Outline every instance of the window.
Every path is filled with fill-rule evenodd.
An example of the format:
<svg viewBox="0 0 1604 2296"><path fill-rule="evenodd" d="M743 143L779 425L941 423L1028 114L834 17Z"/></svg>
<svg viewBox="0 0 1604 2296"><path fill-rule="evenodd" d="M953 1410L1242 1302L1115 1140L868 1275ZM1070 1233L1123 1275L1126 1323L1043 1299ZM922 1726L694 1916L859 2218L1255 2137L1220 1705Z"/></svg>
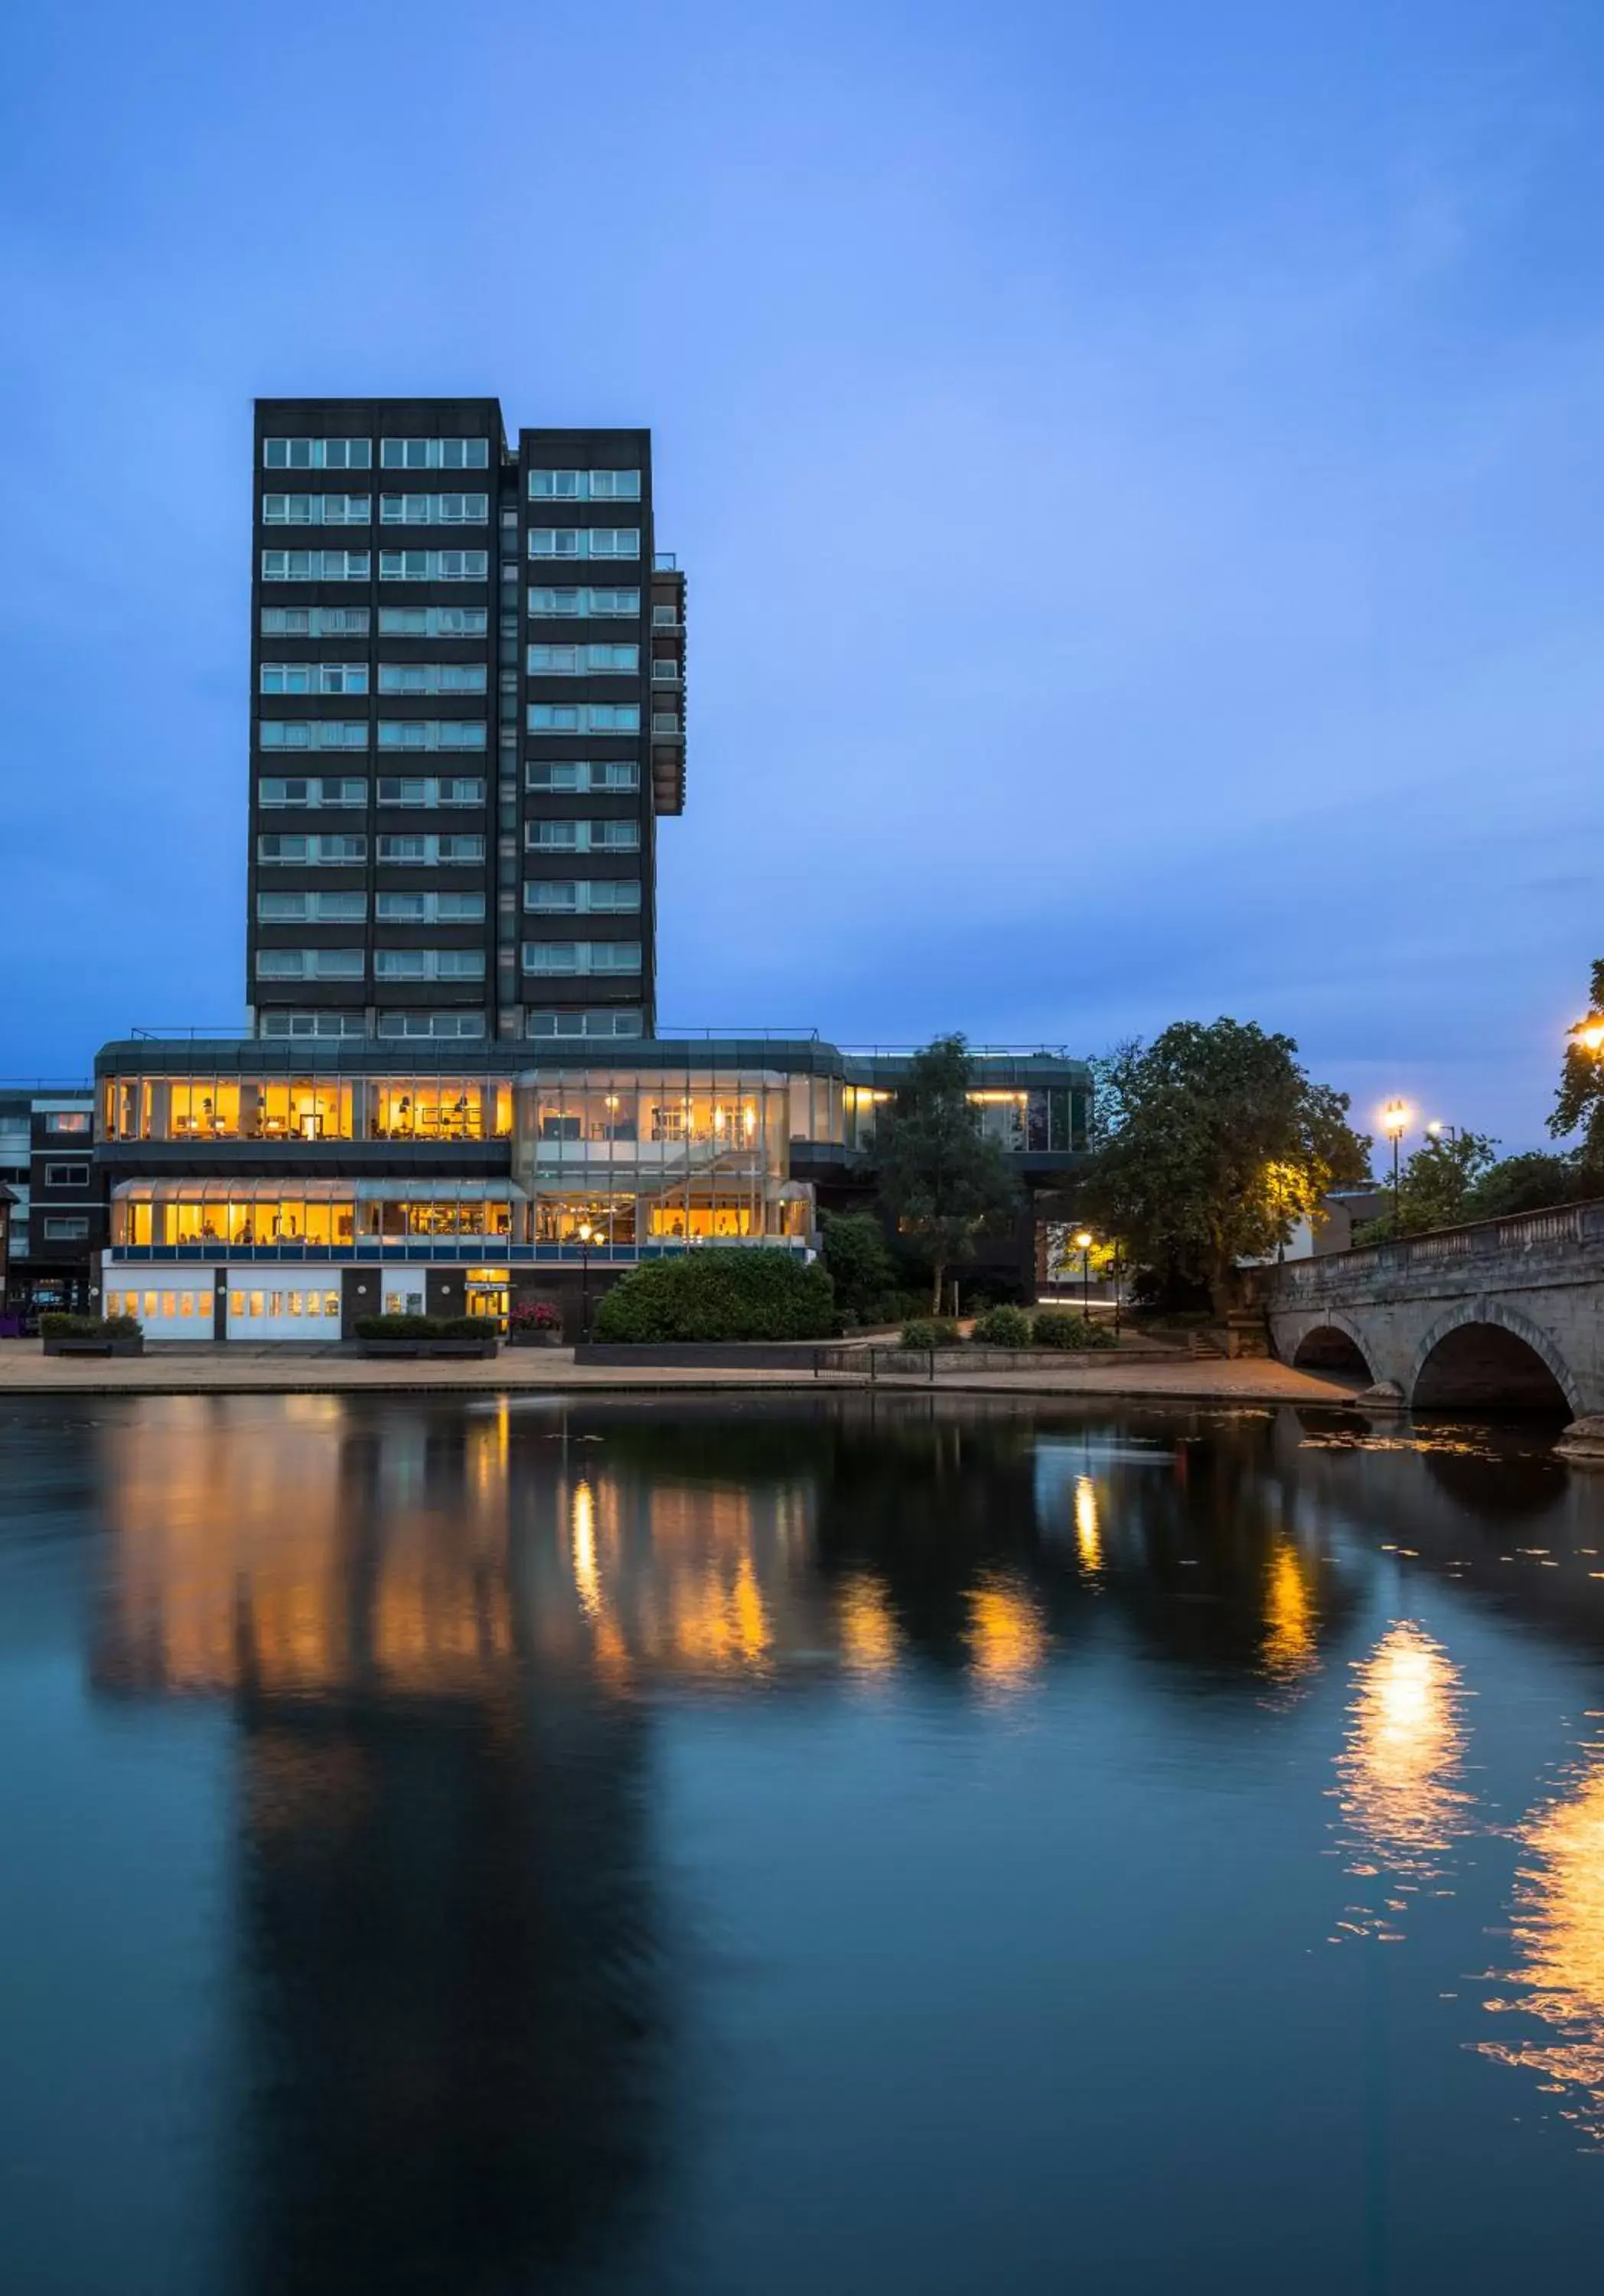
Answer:
<svg viewBox="0 0 1604 2296"><path fill-rule="evenodd" d="M362 779L283 779L266 776L258 783L258 803L264 809L281 808L304 808L365 807L369 784Z"/></svg>
<svg viewBox="0 0 1604 2296"><path fill-rule="evenodd" d="M386 469L425 470L483 469L488 468L488 440L485 437L461 439L408 439L387 437L381 440L381 466Z"/></svg>
<svg viewBox="0 0 1604 2296"><path fill-rule="evenodd" d="M335 494L288 494L265 493L262 498L261 512L264 524L307 526L312 525L338 526L369 525L372 518L372 497L367 495Z"/></svg>
<svg viewBox="0 0 1604 2296"><path fill-rule="evenodd" d="M614 618L638 618L641 609L641 594L638 588L530 587L527 607L531 619Z"/></svg>
<svg viewBox="0 0 1604 2296"><path fill-rule="evenodd" d="M638 528L554 528L535 527L528 530L528 554L534 559L637 559L640 554L640 531Z"/></svg>
<svg viewBox="0 0 1604 2296"><path fill-rule="evenodd" d="M365 580L371 579L371 553L366 551L314 551L268 549L261 553L261 578L266 581Z"/></svg>
<svg viewBox="0 0 1604 2296"><path fill-rule="evenodd" d="M530 703L527 710L527 727L531 734L560 734L579 732L611 734L634 734L640 731L640 705L583 702L568 704Z"/></svg>
<svg viewBox="0 0 1604 2296"><path fill-rule="evenodd" d="M608 760L532 761L526 768L526 787L532 791L544 792L634 791L639 788L639 767L634 759Z"/></svg>
<svg viewBox="0 0 1604 2296"><path fill-rule="evenodd" d="M366 919L366 895L356 890L334 892L266 891L258 894L257 912L258 922L266 923L332 922L361 922Z"/></svg>
<svg viewBox="0 0 1604 2296"><path fill-rule="evenodd" d="M677 609L674 605L654 604L651 616L653 629L675 629L679 627Z"/></svg>
<svg viewBox="0 0 1604 2296"><path fill-rule="evenodd" d="M411 890L378 892L375 900L375 916L380 922L420 923L446 922L462 923L482 922L485 916L485 895L481 892L441 892Z"/></svg>
<svg viewBox="0 0 1604 2296"><path fill-rule="evenodd" d="M523 971L528 973L585 975L637 973L641 969L642 949L639 941L536 941L524 943L522 950Z"/></svg>
<svg viewBox="0 0 1604 2296"><path fill-rule="evenodd" d="M360 980L364 972L364 953L361 947L336 948L258 949L255 972L259 980Z"/></svg>
<svg viewBox="0 0 1604 2296"><path fill-rule="evenodd" d="M364 864L367 857L367 837L361 835L260 835L258 840L258 858L264 864L299 865L347 865Z"/></svg>
<svg viewBox="0 0 1604 2296"><path fill-rule="evenodd" d="M641 473L638 469L584 471L571 470L534 469L529 472L528 490L530 500L612 500L635 502L641 499Z"/></svg>
<svg viewBox="0 0 1604 2296"><path fill-rule="evenodd" d="M378 841L378 860L383 865L462 865L483 864L486 842L481 835L382 835Z"/></svg>
<svg viewBox="0 0 1604 2296"><path fill-rule="evenodd" d="M564 1010L529 1011L526 1015L525 1034L530 1037L639 1037L642 1033L642 1015L637 1009Z"/></svg>
<svg viewBox="0 0 1604 2296"><path fill-rule="evenodd" d="M486 723L464 719L442 721L408 720L381 720L378 731L381 750L482 750L486 745Z"/></svg>
<svg viewBox="0 0 1604 2296"><path fill-rule="evenodd" d="M383 607L380 608L380 635L423 637L482 637L487 635L487 609L484 607L429 606L425 607Z"/></svg>
<svg viewBox="0 0 1604 2296"><path fill-rule="evenodd" d="M260 667L260 690L263 694L365 695L368 691L368 668L366 663L291 663L264 662Z"/></svg>
<svg viewBox="0 0 1604 2296"><path fill-rule="evenodd" d="M44 1168L44 1185L48 1188L70 1188L88 1186L91 1168L87 1163L46 1162Z"/></svg>
<svg viewBox="0 0 1604 2296"><path fill-rule="evenodd" d="M487 687L487 667L482 663L385 663L379 665L379 692L385 694L485 693Z"/></svg>
<svg viewBox="0 0 1604 2296"><path fill-rule="evenodd" d="M368 745L368 726L365 720L351 721L313 719L285 721L263 718L258 723L258 745L265 750L296 750L366 749Z"/></svg>
<svg viewBox="0 0 1604 2296"><path fill-rule="evenodd" d="M479 806L485 802L485 783L482 778L384 778L379 783L379 800L381 805L430 808L453 806Z"/></svg>
<svg viewBox="0 0 1604 2296"><path fill-rule="evenodd" d="M282 1011L270 1011L261 1015L258 1024L262 1037L279 1038L364 1037L366 1025L362 1015L330 1012L299 1013Z"/></svg>
<svg viewBox="0 0 1604 2296"><path fill-rule="evenodd" d="M479 1038L485 1035L485 1019L482 1013L388 1013L379 1014L378 1033L382 1037Z"/></svg>
<svg viewBox="0 0 1604 2296"><path fill-rule="evenodd" d="M89 1220L86 1214L47 1216L43 1218L43 1236L46 1242L67 1242L86 1241L89 1232Z"/></svg>
<svg viewBox="0 0 1604 2296"><path fill-rule="evenodd" d="M261 610L260 625L263 636L366 636L370 630L370 610L366 607L299 606L296 607L266 607Z"/></svg>
<svg viewBox="0 0 1604 2296"><path fill-rule="evenodd" d="M414 525L462 524L483 525L488 522L488 496L479 493L381 494L381 523Z"/></svg>
<svg viewBox="0 0 1604 2296"><path fill-rule="evenodd" d="M546 880L528 882L524 887L525 911L542 913L639 913L642 893L639 881L632 879L603 879L600 880Z"/></svg>
<svg viewBox="0 0 1604 2296"><path fill-rule="evenodd" d="M639 675L640 648L635 644L594 644L573 645L531 644L527 651L527 669L530 676L603 674Z"/></svg>
<svg viewBox="0 0 1604 2296"><path fill-rule="evenodd" d="M483 980L487 964L482 949L380 949L374 953L375 975L379 980Z"/></svg>
<svg viewBox="0 0 1604 2296"><path fill-rule="evenodd" d="M92 1118L87 1111L58 1110L45 1113L43 1128L48 1136L89 1136L91 1129Z"/></svg>
<svg viewBox="0 0 1604 2296"><path fill-rule="evenodd" d="M677 658L671 656L654 656L651 665L652 683L679 685L682 681L682 674Z"/></svg>
<svg viewBox="0 0 1604 2296"><path fill-rule="evenodd" d="M639 846L639 824L632 820L550 820L529 823L526 828L526 843L531 850L637 850Z"/></svg>
<svg viewBox="0 0 1604 2296"><path fill-rule="evenodd" d="M466 580L483 581L487 578L488 554L483 550L409 550L381 552L381 580Z"/></svg>
<svg viewBox="0 0 1604 2296"><path fill-rule="evenodd" d="M369 469L372 463L372 441L365 438L268 438L264 440L263 463L266 469Z"/></svg>
<svg viewBox="0 0 1604 2296"><path fill-rule="evenodd" d="M682 722L678 714L672 712L654 712L651 718L651 729L653 736L676 736L682 732Z"/></svg>

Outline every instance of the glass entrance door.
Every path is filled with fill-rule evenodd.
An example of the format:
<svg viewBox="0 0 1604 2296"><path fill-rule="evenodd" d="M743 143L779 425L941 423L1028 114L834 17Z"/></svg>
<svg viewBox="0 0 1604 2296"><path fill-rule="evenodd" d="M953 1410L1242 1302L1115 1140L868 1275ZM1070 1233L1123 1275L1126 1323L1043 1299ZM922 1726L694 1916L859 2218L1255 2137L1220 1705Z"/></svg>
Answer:
<svg viewBox="0 0 1604 2296"><path fill-rule="evenodd" d="M497 1330L504 1335L506 1330L510 1302L510 1272L504 1268L471 1267L466 1274L465 1292L468 1315L493 1320Z"/></svg>

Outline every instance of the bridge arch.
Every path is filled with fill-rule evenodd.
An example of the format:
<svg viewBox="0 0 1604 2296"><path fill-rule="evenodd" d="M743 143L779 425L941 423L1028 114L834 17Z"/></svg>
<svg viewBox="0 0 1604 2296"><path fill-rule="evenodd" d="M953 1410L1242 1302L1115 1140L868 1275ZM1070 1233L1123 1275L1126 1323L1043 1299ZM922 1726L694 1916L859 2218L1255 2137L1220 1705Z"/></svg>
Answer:
<svg viewBox="0 0 1604 2296"><path fill-rule="evenodd" d="M1295 1367L1361 1373L1373 1384L1379 1375L1356 1322L1339 1309L1321 1310L1318 1320L1303 1332L1292 1349L1289 1360Z"/></svg>
<svg viewBox="0 0 1604 2296"><path fill-rule="evenodd" d="M1432 1324L1414 1352L1404 1397L1412 1408L1512 1406L1567 1410L1579 1416L1585 1408L1575 1376L1548 1333L1527 1317L1493 1297L1460 1301Z"/></svg>

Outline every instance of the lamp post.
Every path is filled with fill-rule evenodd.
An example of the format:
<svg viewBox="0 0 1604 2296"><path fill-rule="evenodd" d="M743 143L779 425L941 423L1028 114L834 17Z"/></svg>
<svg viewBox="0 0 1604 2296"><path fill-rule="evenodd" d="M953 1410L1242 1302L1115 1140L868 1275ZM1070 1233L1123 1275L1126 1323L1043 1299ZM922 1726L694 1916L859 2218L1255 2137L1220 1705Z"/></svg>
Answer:
<svg viewBox="0 0 1604 2296"><path fill-rule="evenodd" d="M1089 1323L1089 1272L1090 1252L1094 1239L1089 1231L1080 1230L1074 1237L1074 1244L1081 1251L1083 1261L1083 1319Z"/></svg>
<svg viewBox="0 0 1604 2296"><path fill-rule="evenodd" d="M1425 1130L1428 1136L1440 1144L1444 1136L1456 1145L1460 1136L1460 1128L1439 1119L1435 1119L1426 1124Z"/></svg>
<svg viewBox="0 0 1604 2296"><path fill-rule="evenodd" d="M584 1219L579 1225L577 1232L582 1251L582 1339L588 1342L590 1320L588 1269L590 1247L596 1232L589 1219Z"/></svg>
<svg viewBox="0 0 1604 2296"><path fill-rule="evenodd" d="M1391 1138L1392 1151L1395 1237L1401 1232L1399 1158L1399 1142L1408 1122L1410 1111L1401 1099L1394 1099L1382 1110L1380 1120L1383 1130Z"/></svg>

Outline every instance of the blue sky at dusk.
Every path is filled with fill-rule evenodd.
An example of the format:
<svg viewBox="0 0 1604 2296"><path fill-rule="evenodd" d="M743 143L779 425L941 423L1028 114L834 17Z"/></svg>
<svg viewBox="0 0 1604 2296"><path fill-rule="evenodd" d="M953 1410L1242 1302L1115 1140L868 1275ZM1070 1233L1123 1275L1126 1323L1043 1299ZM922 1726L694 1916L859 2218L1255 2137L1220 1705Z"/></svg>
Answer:
<svg viewBox="0 0 1604 2296"><path fill-rule="evenodd" d="M1544 0L1221 0L633 4L326 6L25 4L9 18L0 80L0 641L4 673L0 1076L83 1074L99 1041L135 1024L239 1022L243 967L250 403L257 393L495 393L510 422L649 423L655 432L659 543L690 578L689 810L661 833L660 1013L667 1025L812 1024L839 1041L905 1043L957 1025L980 1043L1052 1042L1080 1051L1223 1012L1287 1029L1365 1118L1392 1091L1521 1146L1540 1140L1562 1038L1603 942L1604 742L1604 10Z"/></svg>

